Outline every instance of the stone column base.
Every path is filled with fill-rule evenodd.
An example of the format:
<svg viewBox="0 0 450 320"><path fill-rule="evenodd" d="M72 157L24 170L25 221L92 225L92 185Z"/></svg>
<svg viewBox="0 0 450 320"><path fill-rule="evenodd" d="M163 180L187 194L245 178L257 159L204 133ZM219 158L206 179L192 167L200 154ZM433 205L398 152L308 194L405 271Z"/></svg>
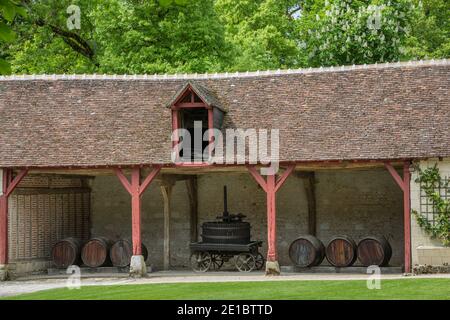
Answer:
<svg viewBox="0 0 450 320"><path fill-rule="evenodd" d="M0 265L0 281L4 281L8 280L9 277L8 272L8 266L6 265Z"/></svg>
<svg viewBox="0 0 450 320"><path fill-rule="evenodd" d="M130 266L130 276L135 277L143 277L147 275L147 270L144 258L141 254L136 256L132 256Z"/></svg>
<svg viewBox="0 0 450 320"><path fill-rule="evenodd" d="M280 267L278 261L266 261L266 276L273 276L280 275Z"/></svg>

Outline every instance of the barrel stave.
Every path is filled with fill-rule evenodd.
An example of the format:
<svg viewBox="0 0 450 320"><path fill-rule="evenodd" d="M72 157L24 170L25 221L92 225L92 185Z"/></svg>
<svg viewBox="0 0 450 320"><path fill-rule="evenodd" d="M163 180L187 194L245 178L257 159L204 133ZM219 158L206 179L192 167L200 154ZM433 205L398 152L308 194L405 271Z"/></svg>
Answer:
<svg viewBox="0 0 450 320"><path fill-rule="evenodd" d="M389 262L392 255L392 250L391 246L385 237L380 237L370 236L364 238L359 242L357 250L357 254L359 262L364 266L376 265L379 266L388 266Z"/></svg>
<svg viewBox="0 0 450 320"><path fill-rule="evenodd" d="M111 264L109 253L112 243L109 239L102 237L96 237L90 239L83 247L81 254L82 261L86 266L94 268L96 267L107 266Z"/></svg>
<svg viewBox="0 0 450 320"><path fill-rule="evenodd" d="M357 258L357 246L355 242L351 237L345 235L333 237L327 245L326 250L326 257L328 262L332 265L336 267L347 267L353 265Z"/></svg>
<svg viewBox="0 0 450 320"><path fill-rule="evenodd" d="M52 247L51 256L54 265L58 268L66 268L72 265L79 265L81 261L81 240L74 238L66 238L59 241Z"/></svg>
<svg viewBox="0 0 450 320"><path fill-rule="evenodd" d="M289 248L289 256L291 260L296 266L301 267L310 267L319 265L323 261L325 254L325 248L322 242L317 238L311 235L304 235L306 236L301 236L292 242Z"/></svg>

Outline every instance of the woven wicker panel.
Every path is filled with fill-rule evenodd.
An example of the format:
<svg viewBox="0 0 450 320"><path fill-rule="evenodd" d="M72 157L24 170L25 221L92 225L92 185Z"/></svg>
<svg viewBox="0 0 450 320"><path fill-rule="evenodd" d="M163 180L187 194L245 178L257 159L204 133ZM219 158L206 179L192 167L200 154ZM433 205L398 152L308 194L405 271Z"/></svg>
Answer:
<svg viewBox="0 0 450 320"><path fill-rule="evenodd" d="M51 177L50 180L50 188L81 188L82 186L82 179L74 178L55 177Z"/></svg>
<svg viewBox="0 0 450 320"><path fill-rule="evenodd" d="M48 177L48 176L33 175L25 176L18 186L20 188L80 188L84 185L82 179L78 178L71 178L55 176Z"/></svg>
<svg viewBox="0 0 450 320"><path fill-rule="evenodd" d="M50 185L50 181L49 177L28 175L23 178L19 185L20 188L48 188Z"/></svg>
<svg viewBox="0 0 450 320"><path fill-rule="evenodd" d="M18 216L17 197L11 197L9 201L9 215L8 219L9 241L9 255L10 259L16 259L17 257L17 232Z"/></svg>
<svg viewBox="0 0 450 320"><path fill-rule="evenodd" d="M50 256L51 249L54 244L61 239L68 237L76 237L87 241L89 234L90 196L90 192L85 189L61 191L57 193L47 188L45 192L41 190L34 195L32 190L25 194L20 194L20 190L10 196L9 205L9 256L12 261L16 259L47 258Z"/></svg>

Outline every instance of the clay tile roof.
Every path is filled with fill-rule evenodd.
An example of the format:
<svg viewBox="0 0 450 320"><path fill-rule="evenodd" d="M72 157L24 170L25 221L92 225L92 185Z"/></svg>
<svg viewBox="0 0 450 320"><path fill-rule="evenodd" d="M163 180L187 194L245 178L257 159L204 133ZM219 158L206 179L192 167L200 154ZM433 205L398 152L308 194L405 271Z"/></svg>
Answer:
<svg viewBox="0 0 450 320"><path fill-rule="evenodd" d="M450 157L450 62L445 60L375 65L210 75L125 76L93 75L18 76L0 77L0 167L39 167L131 165L160 163L171 164L171 110L166 107L180 89L190 83L203 98L216 107L226 106L223 128L257 129L278 129L280 137L280 161L378 160Z"/></svg>

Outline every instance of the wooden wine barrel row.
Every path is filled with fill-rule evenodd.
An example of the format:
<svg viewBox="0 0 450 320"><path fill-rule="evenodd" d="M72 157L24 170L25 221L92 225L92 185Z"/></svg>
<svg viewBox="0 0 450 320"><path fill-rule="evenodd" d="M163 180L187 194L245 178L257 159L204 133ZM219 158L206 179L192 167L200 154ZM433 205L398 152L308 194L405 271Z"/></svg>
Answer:
<svg viewBox="0 0 450 320"><path fill-rule="evenodd" d="M362 239L359 243L357 249L357 254L359 262L364 266L376 265L379 266L387 266L389 262L392 255L392 250L391 246L387 240L383 237L378 237L370 236Z"/></svg>
<svg viewBox="0 0 450 320"><path fill-rule="evenodd" d="M57 268L66 268L72 265L80 265L82 261L87 266L92 267L96 267L112 265L118 267L125 267L130 264L132 253L132 245L130 241L121 239L112 244L112 241L103 237L91 238L83 247L81 240L74 238L67 238L59 241L52 247L51 257L54 264ZM145 245L142 243L142 255L144 256L144 260L147 260L148 255L148 251Z"/></svg>
<svg viewBox="0 0 450 320"><path fill-rule="evenodd" d="M121 239L116 242L112 246L110 250L110 258L112 262L113 266L120 267L126 267L130 265L131 258L133 253L132 252L132 244L130 241ZM148 256L148 251L145 245L142 243L142 254L144 258L144 261L146 261Z"/></svg>
<svg viewBox="0 0 450 320"><path fill-rule="evenodd" d="M66 268L72 265L79 265L81 261L81 255L82 243L79 239L73 238L66 238L57 242L53 247L51 253L51 258L54 264L58 268Z"/></svg>
<svg viewBox="0 0 450 320"><path fill-rule="evenodd" d="M357 246L355 242L351 237L345 235L333 237L326 247L326 258L330 264L336 267L347 267L353 265L357 258Z"/></svg>
<svg viewBox="0 0 450 320"><path fill-rule="evenodd" d="M289 251L289 256L291 260L296 266L301 267L310 267L319 265L323 261L325 254L325 248L322 242L317 238L311 235L305 235L299 237L290 244Z"/></svg>
<svg viewBox="0 0 450 320"><path fill-rule="evenodd" d="M353 265L357 258L363 266L375 265L380 266L387 266L392 255L392 249L388 241L383 237L379 237L369 236L364 238L356 245L355 241L350 236L337 236L332 238L325 249L321 241L312 235L305 235L298 238L292 242L289 248L289 256L294 265L301 267L310 267L319 265L325 256L330 264L337 267L347 267Z"/></svg>

